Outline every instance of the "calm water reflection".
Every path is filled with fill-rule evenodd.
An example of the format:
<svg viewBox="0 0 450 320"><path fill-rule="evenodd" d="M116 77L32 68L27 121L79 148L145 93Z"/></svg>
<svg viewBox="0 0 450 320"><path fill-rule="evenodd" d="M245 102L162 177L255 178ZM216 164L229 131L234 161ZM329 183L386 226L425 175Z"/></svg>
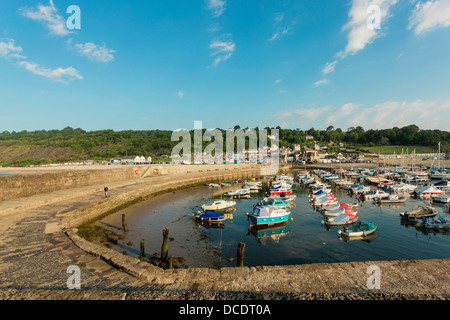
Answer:
<svg viewBox="0 0 450 320"><path fill-rule="evenodd" d="M263 230L252 230L246 213L251 212L255 203L263 197L263 192L253 193L250 199L236 200L236 210L220 225L201 224L193 220L192 216L206 201L230 190L225 187L217 191L204 186L159 196L154 199L135 205L105 218L96 223L117 230L121 230L121 213L126 214L128 226L130 230L115 249L121 252L126 251L129 256L139 256L139 241L144 238L147 255L159 253L162 241L162 229L168 227L170 231L169 255L177 257L185 257L187 266L196 267L215 267L234 266L238 243L243 241L246 245L244 262L246 266L299 264L322 262L338 262L380 260L426 259L450 258L450 233L441 232L424 232L415 229L414 225L402 224L398 213L407 210L415 209L420 205L428 204L423 201L409 198L405 204L394 206L379 206L367 201L358 209L360 220L373 222L379 225L376 234L365 239L349 240L340 238L338 232L339 228L325 228L321 223L322 215L311 206L308 200L307 190L298 185L294 192L297 196L295 202L296 206L291 209L291 218L287 224ZM356 202L343 189L335 189L334 193L340 202ZM445 206L435 206L444 216L450 216Z"/></svg>

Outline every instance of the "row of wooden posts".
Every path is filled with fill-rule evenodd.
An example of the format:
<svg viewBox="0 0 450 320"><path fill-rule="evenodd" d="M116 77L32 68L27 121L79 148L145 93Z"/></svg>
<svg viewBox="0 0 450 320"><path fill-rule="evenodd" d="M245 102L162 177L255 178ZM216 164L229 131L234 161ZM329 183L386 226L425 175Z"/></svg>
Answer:
<svg viewBox="0 0 450 320"><path fill-rule="evenodd" d="M171 268L172 262L168 254L169 228L164 228L162 234L163 232L163 242L161 248L161 260L169 263L169 268ZM237 260L236 267L244 267L244 261L245 243L241 241L238 245L237 254ZM129 230L127 224L125 214L122 214L122 226L124 231L126 232ZM140 243L140 257L145 257L145 251L144 240L142 239Z"/></svg>

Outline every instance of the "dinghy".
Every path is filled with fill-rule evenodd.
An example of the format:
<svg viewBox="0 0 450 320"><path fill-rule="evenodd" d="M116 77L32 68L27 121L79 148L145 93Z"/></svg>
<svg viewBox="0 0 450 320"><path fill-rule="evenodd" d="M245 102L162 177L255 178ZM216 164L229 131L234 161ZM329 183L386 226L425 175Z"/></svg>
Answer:
<svg viewBox="0 0 450 320"><path fill-rule="evenodd" d="M377 228L377 225L373 223L369 222L365 222L359 221L353 226L344 226L344 228L340 230L339 229L339 234L349 237L355 237L362 236L364 237L371 234L375 232Z"/></svg>

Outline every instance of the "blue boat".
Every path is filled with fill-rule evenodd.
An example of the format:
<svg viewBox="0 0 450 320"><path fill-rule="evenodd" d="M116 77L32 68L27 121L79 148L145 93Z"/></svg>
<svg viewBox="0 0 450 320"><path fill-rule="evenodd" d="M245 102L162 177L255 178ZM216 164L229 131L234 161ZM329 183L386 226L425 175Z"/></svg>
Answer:
<svg viewBox="0 0 450 320"><path fill-rule="evenodd" d="M274 206L256 206L251 214L246 213L250 218L253 224L258 226L263 225L271 225L281 223L288 221L289 215L290 217L290 212L285 209L287 208L281 208Z"/></svg>
<svg viewBox="0 0 450 320"><path fill-rule="evenodd" d="M209 222L220 222L226 219L224 213L217 212L211 211L207 211L197 216L196 215L196 220L200 221Z"/></svg>

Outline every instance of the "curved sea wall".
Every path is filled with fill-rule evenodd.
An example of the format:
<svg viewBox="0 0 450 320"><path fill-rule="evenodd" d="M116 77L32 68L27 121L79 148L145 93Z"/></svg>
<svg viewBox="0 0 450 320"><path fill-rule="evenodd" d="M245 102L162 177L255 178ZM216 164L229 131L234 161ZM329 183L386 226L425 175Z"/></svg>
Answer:
<svg viewBox="0 0 450 320"><path fill-rule="evenodd" d="M166 270L80 238L76 233L78 226L89 223L132 204L163 193L211 182L227 181L255 177L269 173L260 166L248 165L186 166L162 167L151 171L149 166L139 167L137 174L134 167L117 168L121 170L131 170L131 179L119 180L120 173L129 178L130 172L117 173L115 177L110 175L116 168L100 169L94 174L96 178L83 178L87 186L62 189L74 194L72 199L60 200L57 204L44 205L38 209L6 214L1 214L4 236L0 242L5 258L0 258L0 266L3 270L8 288L35 289L46 288L47 284L54 282L59 287L60 269L68 264L85 266L83 272L100 279L106 275L103 261L113 267L108 279L116 279L115 274L125 275L154 288L156 292L249 292L265 294L280 293L306 293L335 294L339 297L346 294L377 294L398 295L416 297L422 295L436 299L450 297L450 259L395 261L373 261L342 263L324 263L301 265L279 266L242 267L214 269L203 268L171 269ZM381 276L381 286L376 288L370 286L373 266L377 267ZM111 194L108 198L102 197L101 186L106 182L100 178L111 179ZM32 196L1 202L4 208L16 201L34 201ZM23 276L33 280L32 274L37 277L35 286L23 287ZM62 170L53 172L55 178L47 180L58 185L58 177L67 176ZM28 261L14 260L20 250L26 250ZM54 194L59 192L55 186L55 192L37 195L51 202ZM38 177L24 171L23 178L26 182L25 174L37 186ZM102 265L92 269L92 261L87 265L89 258ZM50 269L47 265L47 258L55 258ZM43 270L36 275L35 267L42 265ZM97 284L96 280L90 278L85 280ZM290 170L290 167L281 167L281 171ZM18 248L17 243L23 243L24 247ZM8 276L8 272L13 272L15 276ZM23 228L26 232L16 233ZM86 190L92 190L89 196ZM38 276L45 278L40 281Z"/></svg>

